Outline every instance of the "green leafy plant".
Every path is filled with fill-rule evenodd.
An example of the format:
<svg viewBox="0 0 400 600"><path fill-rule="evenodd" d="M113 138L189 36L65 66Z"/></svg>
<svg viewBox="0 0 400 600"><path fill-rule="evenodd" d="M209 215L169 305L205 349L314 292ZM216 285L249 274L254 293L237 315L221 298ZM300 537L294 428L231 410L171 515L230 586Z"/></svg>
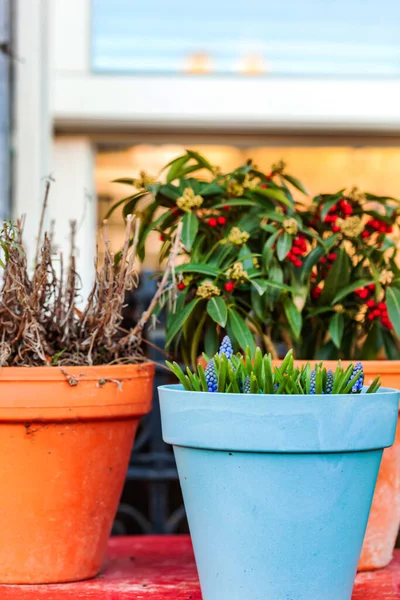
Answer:
<svg viewBox="0 0 400 600"><path fill-rule="evenodd" d="M148 234L155 229L162 241L159 257L161 264L169 251L178 224L182 223L182 264L176 269L178 297L173 310L167 310L166 331L166 347L175 350L185 363L194 365L202 350L212 356L218 348L218 336L222 331L228 334L236 350L250 347L254 352L256 342L276 358L280 347L293 348L295 358L338 359L400 358L400 270L397 263L399 200L362 193L355 189L320 195L311 200L299 180L287 173L285 163L279 162L264 174L251 161L229 173L222 173L197 152L188 151L165 167L158 182L142 172L140 178L117 180L135 187L135 193L119 201L109 212L122 208L124 215L139 211L142 221L139 237L139 253L143 257ZM138 211L138 201L144 202L144 208Z"/></svg>
<svg viewBox="0 0 400 600"><path fill-rule="evenodd" d="M202 392L268 394L355 394L362 392L364 377L362 363L351 364L344 370L339 361L335 371L327 370L322 363L316 364L313 370L309 362L301 367L295 367L292 349L287 353L279 366L273 366L271 354L263 354L259 346L252 355L250 348L246 348L245 355L233 353L233 349L229 339L226 335L219 350L208 363L205 370L200 364L194 372L187 367L185 373L177 363L166 362L168 367L175 375L186 390ZM375 393L381 385L378 376L367 389L365 393Z"/></svg>

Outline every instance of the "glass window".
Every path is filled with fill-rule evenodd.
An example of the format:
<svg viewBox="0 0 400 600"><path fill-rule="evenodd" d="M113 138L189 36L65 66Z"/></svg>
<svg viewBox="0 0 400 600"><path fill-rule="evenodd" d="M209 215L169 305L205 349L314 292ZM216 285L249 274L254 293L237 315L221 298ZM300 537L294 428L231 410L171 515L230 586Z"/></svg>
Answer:
<svg viewBox="0 0 400 600"><path fill-rule="evenodd" d="M400 2L393 0L285 0L278 2L274 0L202 0L201 4L179 0L92 0L92 69L98 72L155 73L203 73L295 76L398 76L400 71Z"/></svg>

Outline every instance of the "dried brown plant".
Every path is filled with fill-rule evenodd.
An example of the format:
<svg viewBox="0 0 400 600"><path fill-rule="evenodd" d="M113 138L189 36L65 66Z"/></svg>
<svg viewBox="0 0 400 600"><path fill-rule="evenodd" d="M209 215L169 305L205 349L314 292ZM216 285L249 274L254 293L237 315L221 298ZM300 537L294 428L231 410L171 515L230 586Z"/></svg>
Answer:
<svg viewBox="0 0 400 600"><path fill-rule="evenodd" d="M0 233L0 249L3 255L2 265L3 269L0 293L0 366L93 365L116 363L135 363L145 360L142 349L142 337L143 329L157 304L164 301L164 297L175 290L175 286L169 282L174 276L174 265L180 242L180 230L178 230L168 262L154 297L137 324L130 332L121 328L126 292L136 287L138 283L138 276L134 268L134 262L139 232L139 220L129 215L126 225L125 241L120 260L116 261L109 248L105 226L103 238L105 248L104 259L100 262L97 257L95 280L85 306L81 307L79 300L80 279L75 268L75 246L76 224L71 222L71 250L66 270L62 256L53 256L51 236L45 233L37 249L33 274L29 274L26 256L23 246L23 226L21 222L14 226L4 223ZM134 226L133 242L130 246Z"/></svg>

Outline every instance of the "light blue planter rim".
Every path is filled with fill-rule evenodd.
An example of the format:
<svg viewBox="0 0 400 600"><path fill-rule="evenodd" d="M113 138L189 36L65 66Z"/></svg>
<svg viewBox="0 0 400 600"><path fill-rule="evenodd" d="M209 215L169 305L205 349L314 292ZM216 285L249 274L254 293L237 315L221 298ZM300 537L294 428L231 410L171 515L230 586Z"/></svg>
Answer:
<svg viewBox="0 0 400 600"><path fill-rule="evenodd" d="M178 446L216 450L253 452L302 453L319 453L363 451L384 448L392 445L395 437L400 391L389 388L382 388L375 394L317 395L268 395L195 392L186 391L180 384L162 386L158 388L160 400L163 436L167 443Z"/></svg>

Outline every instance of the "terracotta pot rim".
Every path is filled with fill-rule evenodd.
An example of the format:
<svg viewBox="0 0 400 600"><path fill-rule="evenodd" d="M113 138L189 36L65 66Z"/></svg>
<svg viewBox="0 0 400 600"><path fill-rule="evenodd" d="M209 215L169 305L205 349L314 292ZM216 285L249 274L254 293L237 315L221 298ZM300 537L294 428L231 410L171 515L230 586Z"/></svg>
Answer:
<svg viewBox="0 0 400 600"><path fill-rule="evenodd" d="M143 363L130 365L113 365L61 368L53 367L5 367L0 370L0 422L45 422L129 419L140 417L151 410L151 390L155 366L153 362L147 361Z"/></svg>
<svg viewBox="0 0 400 600"><path fill-rule="evenodd" d="M0 367L0 390L2 382L23 381L66 381L70 375L80 381L96 381L99 379L125 379L147 378L152 376L155 370L155 362L147 360L140 363L130 364L126 364L83 366L16 366L10 367L8 366Z"/></svg>

